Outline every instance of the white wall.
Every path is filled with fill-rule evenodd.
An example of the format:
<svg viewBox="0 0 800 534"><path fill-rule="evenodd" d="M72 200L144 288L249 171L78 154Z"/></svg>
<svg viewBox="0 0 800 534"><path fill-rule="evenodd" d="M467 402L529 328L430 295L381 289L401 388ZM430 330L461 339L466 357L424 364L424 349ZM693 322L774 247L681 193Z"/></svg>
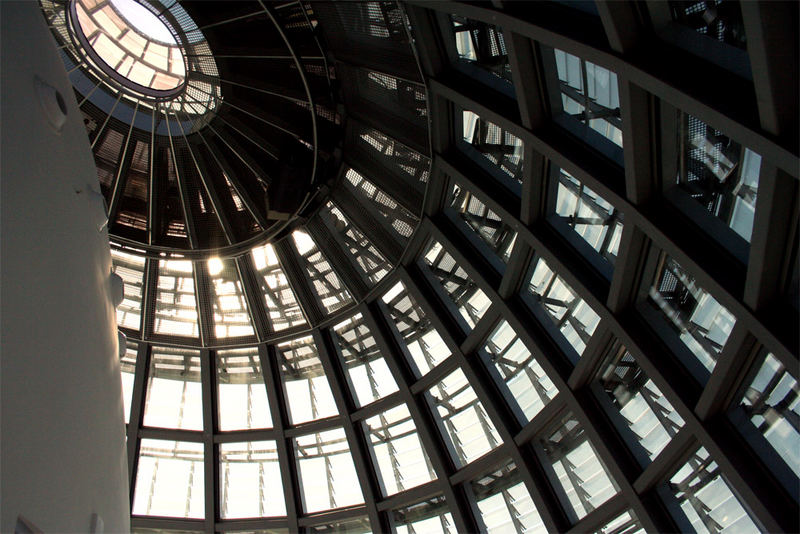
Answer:
<svg viewBox="0 0 800 534"><path fill-rule="evenodd" d="M64 69L37 2L1 1L0 6L1 81L0 271L0 532L13 532L18 514L22 514L46 533L89 531L92 512L101 515L107 532L121 532L129 529L129 508L121 386L113 306L108 298L110 259L107 233L96 228L103 208L87 187L99 188L85 129ZM33 84L37 74L64 94L69 119L60 136L51 129L40 110Z"/></svg>

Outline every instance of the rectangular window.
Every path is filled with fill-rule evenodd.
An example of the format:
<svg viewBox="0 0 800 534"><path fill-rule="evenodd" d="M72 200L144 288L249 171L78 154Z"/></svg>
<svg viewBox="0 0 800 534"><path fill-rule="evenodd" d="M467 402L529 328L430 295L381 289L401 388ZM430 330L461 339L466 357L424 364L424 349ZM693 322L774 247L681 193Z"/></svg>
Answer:
<svg viewBox="0 0 800 534"><path fill-rule="evenodd" d="M500 534L508 532L536 532L545 533L546 529L535 505L524 483L521 481L515 464L511 463L499 469L471 482L470 487L475 498L483 527L488 534Z"/></svg>
<svg viewBox="0 0 800 534"><path fill-rule="evenodd" d="M391 511L392 522L398 534L413 534L417 533L436 534L456 534L455 524L450 513L446 500L443 496L438 496L425 501Z"/></svg>
<svg viewBox="0 0 800 534"><path fill-rule="evenodd" d="M204 447L203 443L142 439L141 441L132 513L136 515L145 515L190 518L204 518L205 513L204 506Z"/></svg>
<svg viewBox="0 0 800 534"><path fill-rule="evenodd" d="M114 272L122 278L124 286L124 298L121 304L116 308L117 325L139 331L140 323L143 283L145 266L145 257L125 253L111 248L112 263L114 267Z"/></svg>
<svg viewBox="0 0 800 534"><path fill-rule="evenodd" d="M497 26L458 15L450 15L450 22L458 60L464 64L473 65L497 78L510 86L513 82L510 65L503 34Z"/></svg>
<svg viewBox="0 0 800 534"><path fill-rule="evenodd" d="M254 336L254 330L250 320L250 314L237 269L234 260L226 259L218 262L205 262L210 280L210 285L208 295L212 303L215 338L220 339L232 337L239 337Z"/></svg>
<svg viewBox="0 0 800 534"><path fill-rule="evenodd" d="M160 334L186 336L197 338L199 334L199 329L193 272L193 262L185 260L160 260L155 308L154 332Z"/></svg>
<svg viewBox="0 0 800 534"><path fill-rule="evenodd" d="M319 357L312 336L307 336L277 345L276 351L279 363L290 423L294 425L336 415L338 412L328 380Z"/></svg>
<svg viewBox="0 0 800 534"><path fill-rule="evenodd" d="M479 116L472 111L462 110L462 138L464 142L483 156L485 164L498 170L513 183L522 184L523 178L523 156L524 148L522 140L499 126ZM513 190L519 192L518 184Z"/></svg>
<svg viewBox="0 0 800 534"><path fill-rule="evenodd" d="M166 347L153 347L147 387L147 394L143 422L145 426L193 430L203 430L201 372L199 351L194 350Z"/></svg>
<svg viewBox="0 0 800 534"><path fill-rule="evenodd" d="M261 291L266 300L266 310L269 315L272 328L276 332L292 327L306 324L305 318L294 293L288 282L285 274L279 263L274 247L270 243L252 250L252 256L259 281Z"/></svg>
<svg viewBox="0 0 800 534"><path fill-rule="evenodd" d="M313 285L315 291L323 307L328 313L332 313L352 303L353 299L351 294L309 234L301 230L297 230L292 233L294 243Z"/></svg>
<svg viewBox="0 0 800 534"><path fill-rule="evenodd" d="M284 492L278 460L276 441L257 441L259 442L223 443L219 445L220 463L220 510L222 519L275 516L285 516L286 512Z"/></svg>
<svg viewBox="0 0 800 534"><path fill-rule="evenodd" d="M257 347L222 350L216 353L216 364L218 391L219 429L223 431L268 428L272 428L273 424Z"/></svg>

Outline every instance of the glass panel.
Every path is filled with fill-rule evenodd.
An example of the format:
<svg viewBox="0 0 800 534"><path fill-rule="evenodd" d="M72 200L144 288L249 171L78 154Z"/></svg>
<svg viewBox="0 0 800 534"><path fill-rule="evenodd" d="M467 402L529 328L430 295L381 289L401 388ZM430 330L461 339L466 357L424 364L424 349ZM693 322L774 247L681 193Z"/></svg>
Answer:
<svg viewBox="0 0 800 534"><path fill-rule="evenodd" d="M285 501L277 452L276 441L266 441L235 443L223 443L219 445L220 457L220 495L221 515L222 519L233 518L280 516L286 515Z"/></svg>
<svg viewBox="0 0 800 534"><path fill-rule="evenodd" d="M454 258L444 248L438 241L432 241L425 252L423 265L427 266L429 270L441 285L456 307L460 315L466 322L470 329L478 322L490 305L491 301L464 269L459 266Z"/></svg>
<svg viewBox="0 0 800 534"><path fill-rule="evenodd" d="M523 342L519 338L509 323L503 320L490 336L483 348L485 354L491 361L499 375L497 381L506 394L506 398L521 421L527 422L533 419L549 401L553 399L558 392L556 387Z"/></svg>
<svg viewBox="0 0 800 534"><path fill-rule="evenodd" d="M520 184L522 183L523 143L520 139L496 125L480 117L471 111L463 110L462 116L463 126L463 140L477 150L499 170Z"/></svg>
<svg viewBox="0 0 800 534"><path fill-rule="evenodd" d="M328 381L318 355L316 347L311 336L307 336L277 345L277 352L289 415L290 423L294 425L339 414Z"/></svg>
<svg viewBox="0 0 800 534"><path fill-rule="evenodd" d="M203 443L142 439L140 449L132 513L138 515L196 518L204 518L204 447Z"/></svg>
<svg viewBox="0 0 800 534"><path fill-rule="evenodd" d="M560 83L561 101L564 113L594 130L618 146L622 148L622 127L618 86L616 74L604 68L555 48L555 59Z"/></svg>
<svg viewBox="0 0 800 534"><path fill-rule="evenodd" d="M503 35L496 26L457 15L451 15L450 19L459 60L469 63L478 67L509 83L513 83L511 71Z"/></svg>
<svg viewBox="0 0 800 534"><path fill-rule="evenodd" d="M398 534L413 534L417 533L436 534L456 534L455 525L444 497L439 496L417 504L393 510L390 517Z"/></svg>
<svg viewBox="0 0 800 534"><path fill-rule="evenodd" d="M502 441L463 372L459 368L427 391L434 411L435 418L446 441L452 457L457 466L463 466L500 445Z"/></svg>
<svg viewBox="0 0 800 534"><path fill-rule="evenodd" d="M588 341L599 323L600 318L590 306L572 290L570 286L557 274L551 269L545 260L538 258L527 287L527 291L561 333L572 348L577 352L578 356L582 355Z"/></svg>
<svg viewBox="0 0 800 534"><path fill-rule="evenodd" d="M422 190L428 181L430 162L428 158L396 141L382 132L371 128L355 126L359 131L356 145L362 148L373 157L383 162L384 166L399 171L401 175L407 176L407 183L414 188Z"/></svg>
<svg viewBox="0 0 800 534"><path fill-rule="evenodd" d="M140 323L143 283L145 264L145 258L116 250L111 248L112 263L114 267L114 272L122 278L124 285L124 298L121 304L116 308L117 325L135 330L140 330Z"/></svg>
<svg viewBox="0 0 800 534"><path fill-rule="evenodd" d="M548 466L552 469L553 481L559 483L557 488L562 494L562 503L566 508L568 514L573 522L582 518L617 493L618 488L599 459L581 425L571 414L567 414L559 423L539 439L539 445L542 449Z"/></svg>
<svg viewBox="0 0 800 534"><path fill-rule="evenodd" d="M123 398L124 419L126 424L129 423L130 412L131 406L134 380L138 351L138 344L134 341L126 341L126 348L125 353L120 362L121 366L121 375Z"/></svg>
<svg viewBox="0 0 800 534"><path fill-rule="evenodd" d="M333 327L333 336L342 358L347 372L349 385L353 393L358 407L364 406L398 390L396 383L372 335L364 322L361 313Z"/></svg>
<svg viewBox="0 0 800 534"><path fill-rule="evenodd" d="M379 219L384 219L389 228L404 242L411 236L419 221L410 211L398 204L396 200L378 188L370 181L353 169L348 169L343 185L348 189L361 201L365 209L373 210Z"/></svg>
<svg viewBox="0 0 800 534"><path fill-rule="evenodd" d="M641 525L633 511L629 510L624 513L611 520L594 533L597 534L645 534L645 530Z"/></svg>
<svg viewBox="0 0 800 534"><path fill-rule="evenodd" d="M147 395L143 421L145 426L194 430L203 430L201 374L199 351L186 349L166 347L153 347L147 387Z"/></svg>
<svg viewBox="0 0 800 534"><path fill-rule="evenodd" d="M305 531L316 534L372 534L369 518L365 517L355 519L328 524L307 527Z"/></svg>
<svg viewBox="0 0 800 534"><path fill-rule="evenodd" d="M301 436L295 439L295 456L298 463L298 475L302 492L304 512L308 513L364 503L359 481L343 428L338 429Z"/></svg>
<svg viewBox="0 0 800 534"><path fill-rule="evenodd" d="M665 316L673 330L678 334L681 341L691 352L709 374L715 366L718 357L728 339L736 320L734 316L703 289L697 285L694 279L673 259L663 254L654 282L649 291L650 299Z"/></svg>
<svg viewBox="0 0 800 534"><path fill-rule="evenodd" d="M305 325L306 321L292 289L289 285L285 274L280 265L273 246L268 244L252 250L252 255L261 290L266 300L266 309L269 315L273 331L280 331L294 326Z"/></svg>
<svg viewBox="0 0 800 534"><path fill-rule="evenodd" d="M372 284L379 282L393 267L367 236L350 223L343 213L332 203L328 202L325 207L319 212L322 219L328 223L330 228L335 234L339 234L342 244L350 252L350 256L362 275Z"/></svg>
<svg viewBox="0 0 800 534"><path fill-rule="evenodd" d="M354 302L352 296L324 256L319 250L311 237L305 231L297 230L291 234L298 252L301 257L316 292L327 313L331 313Z"/></svg>
<svg viewBox="0 0 800 534"><path fill-rule="evenodd" d="M680 526L681 530L705 533L757 533L759 530L732 492L722 475L721 470L705 449L700 447L690 458L670 479L667 485L668 494L677 501L678 507L672 507L673 513Z"/></svg>
<svg viewBox="0 0 800 534"><path fill-rule="evenodd" d="M469 191L458 184L454 184L448 204L468 226L490 249L504 263L508 263L518 233L502 221L500 217Z"/></svg>
<svg viewBox="0 0 800 534"><path fill-rule="evenodd" d="M211 284L207 294L212 303L216 338L221 339L229 337L250 336L254 335L253 327L250 321L250 315L234 260L220 260L215 258L205 263L210 279Z"/></svg>
<svg viewBox="0 0 800 534"><path fill-rule="evenodd" d="M535 533L546 534L547 530L543 523L536 507L524 483L519 480L519 475L515 463L511 463L470 483L475 498L483 525L489 534L513 533Z"/></svg>
<svg viewBox="0 0 800 534"><path fill-rule="evenodd" d="M154 332L158 334L198 337L199 330L192 265L192 261L182 260L160 260L158 282L156 297Z"/></svg>
<svg viewBox="0 0 800 534"><path fill-rule="evenodd" d="M682 114L677 182L679 190L699 204L706 212L719 219L749 243L751 239L760 174L761 156L737 143L718 130L689 115Z"/></svg>
<svg viewBox="0 0 800 534"><path fill-rule="evenodd" d="M403 342L402 347L417 376L425 374L452 354L441 337L425 314L405 288L402 282L397 282L381 299L388 309L392 324Z"/></svg>
<svg viewBox="0 0 800 534"><path fill-rule="evenodd" d="M766 353L758 371L747 386L735 409L743 411L752 428L739 427L739 430L746 433L754 429L763 437L794 473L795 477L800 477L800 388L797 381L779 361L770 353ZM794 478L793 483L796 491L798 478Z"/></svg>
<svg viewBox="0 0 800 534"><path fill-rule="evenodd" d="M678 0L680 1L670 0L669 4L675 21L701 34L743 50L747 48L745 29L741 12L739 0Z"/></svg>
<svg viewBox="0 0 800 534"><path fill-rule="evenodd" d="M218 403L219 431L265 428L272 428L273 424L257 347L217 351Z"/></svg>
<svg viewBox="0 0 800 534"><path fill-rule="evenodd" d="M615 262L618 253L623 226L620 213L608 202L561 168L558 173L555 191L554 220L562 222L611 264ZM557 224L556 229L564 231L563 224Z"/></svg>
<svg viewBox="0 0 800 534"><path fill-rule="evenodd" d="M373 460L380 478L382 491L385 497L436 479L436 475L417 433L416 426L405 404L403 404L366 420L364 425L371 444Z"/></svg>
<svg viewBox="0 0 800 534"><path fill-rule="evenodd" d="M651 461L656 457L683 426L684 422L660 390L640 367L633 356L622 346L611 356L595 380L624 419L627 436L634 439L644 450Z"/></svg>

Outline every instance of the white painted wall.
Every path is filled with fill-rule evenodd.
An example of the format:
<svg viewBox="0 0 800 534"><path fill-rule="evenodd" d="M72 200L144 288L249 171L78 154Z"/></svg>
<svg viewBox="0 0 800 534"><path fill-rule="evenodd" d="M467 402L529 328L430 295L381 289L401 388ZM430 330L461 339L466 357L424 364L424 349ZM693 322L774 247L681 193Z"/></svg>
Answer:
<svg viewBox="0 0 800 534"><path fill-rule="evenodd" d="M87 189L99 189L85 129L64 69L37 2L1 0L0 7L1 84L0 247L0 532L13 532L18 514L22 514L46 533L89 532L92 513L101 514L107 532L123 532L129 530L129 503L121 386L113 305L108 297L111 262L106 231L98 232L97 223L102 217L102 202ZM34 87L35 74L60 90L68 106L68 120L60 135L53 132L41 112Z"/></svg>

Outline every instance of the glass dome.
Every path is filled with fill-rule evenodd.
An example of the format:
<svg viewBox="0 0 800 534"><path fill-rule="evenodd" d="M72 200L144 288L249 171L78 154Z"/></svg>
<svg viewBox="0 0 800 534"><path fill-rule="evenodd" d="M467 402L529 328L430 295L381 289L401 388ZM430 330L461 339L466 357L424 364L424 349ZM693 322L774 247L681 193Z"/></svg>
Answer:
<svg viewBox="0 0 800 534"><path fill-rule="evenodd" d="M126 287L116 320L127 341L122 370L134 532L528 532L797 531L800 466L800 388L797 383L797 155L716 97L725 93L751 94L754 83L721 58L757 59L741 48L741 12L696 1L644 6L658 30L651 45L698 77L660 69L666 62L643 62L619 37L635 15L592 2L536 3L536 24L513 3L297 2L165 2L154 13L182 9L203 37L216 66L219 93L214 113L192 122L179 113L148 112L145 123L113 114L74 80L109 208L113 265ZM45 14L57 21L64 4L42 2ZM766 283L774 269L783 273L782 283ZM80 72L75 57L65 53L65 63ZM758 116L756 99L743 105Z"/></svg>

